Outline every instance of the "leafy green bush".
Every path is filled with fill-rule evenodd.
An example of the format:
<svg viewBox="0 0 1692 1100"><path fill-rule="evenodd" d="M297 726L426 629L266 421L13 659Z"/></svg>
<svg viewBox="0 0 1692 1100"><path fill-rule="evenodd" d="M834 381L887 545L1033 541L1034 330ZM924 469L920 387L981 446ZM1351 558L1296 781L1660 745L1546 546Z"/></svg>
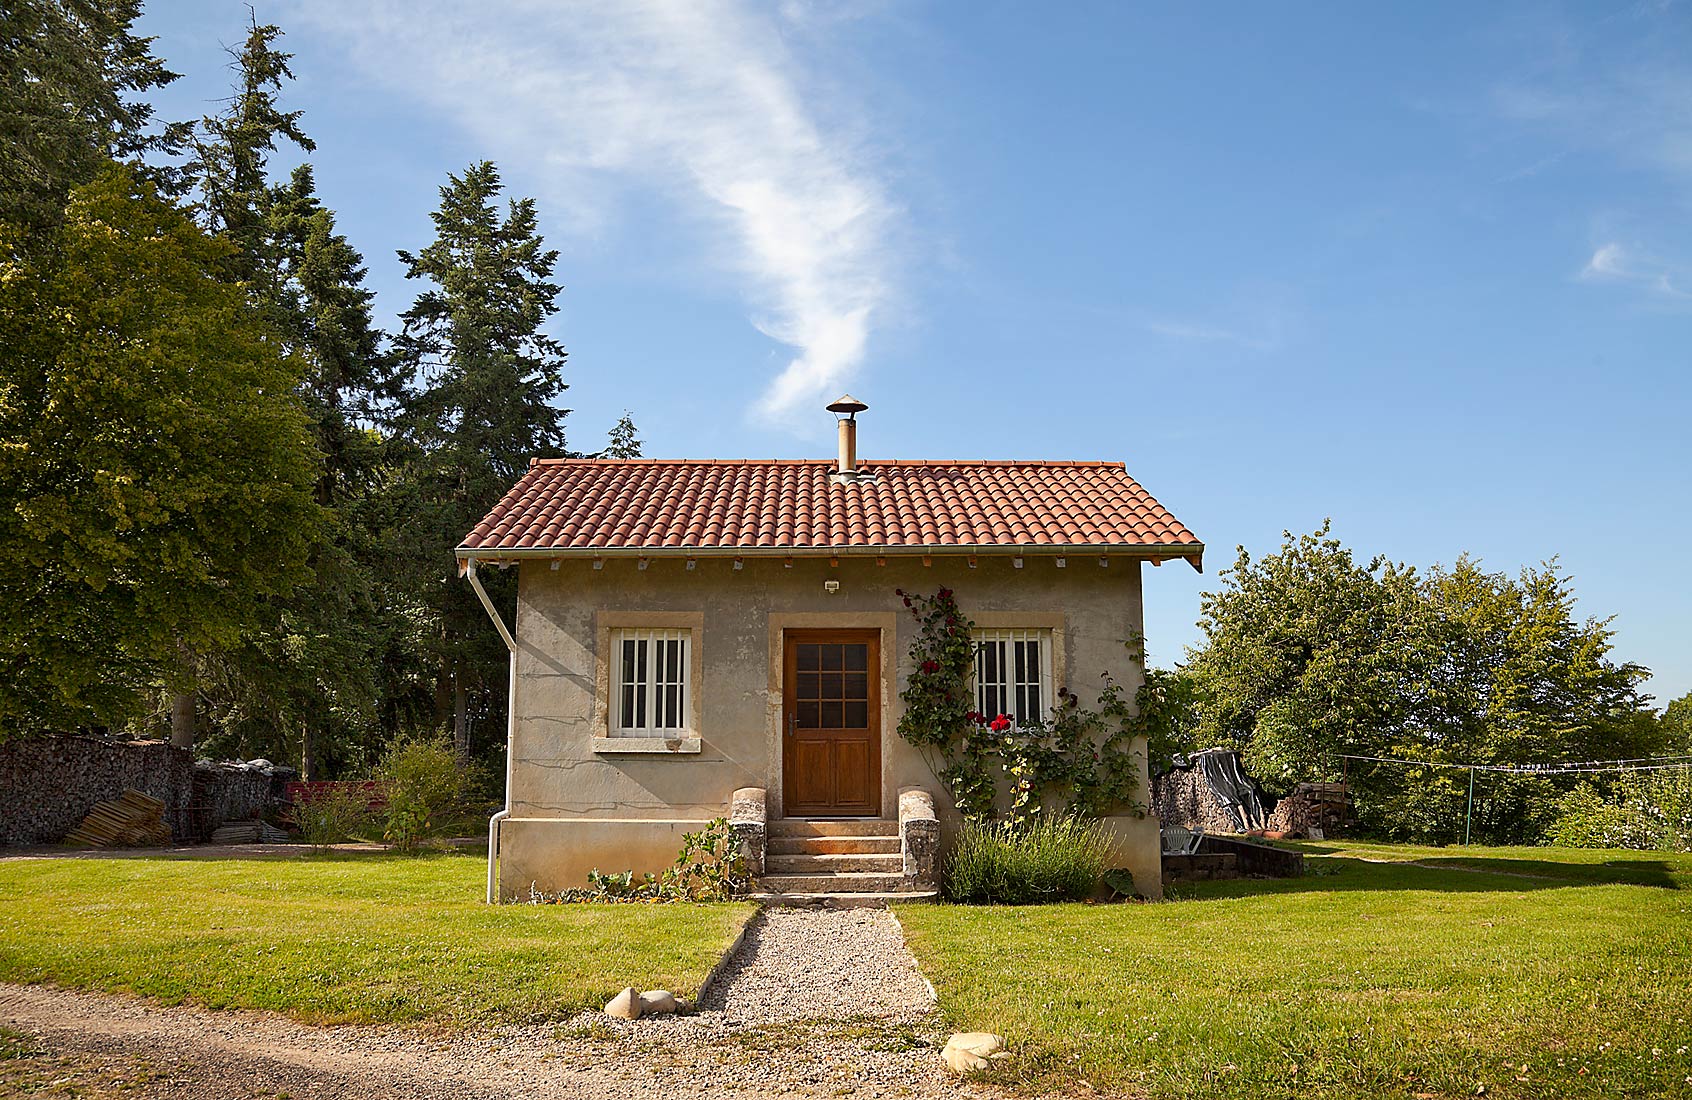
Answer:
<svg viewBox="0 0 1692 1100"><path fill-rule="evenodd" d="M377 776L387 790L388 810L384 838L403 850L414 850L424 840L436 834L436 824L459 800L469 780L466 771L459 766L449 745L443 740L424 737L402 737L393 742L378 768Z"/></svg>
<svg viewBox="0 0 1692 1100"><path fill-rule="evenodd" d="M1019 826L1009 822L965 821L943 871L946 893L954 901L1014 905L1080 900L1092 895L1109 863L1113 846L1101 822L1070 816L1035 816Z"/></svg>
<svg viewBox="0 0 1692 1100"><path fill-rule="evenodd" d="M1621 776L1608 797L1591 783L1583 783L1561 800L1558 815L1546 835L1552 846L1678 851L1692 851L1692 768Z"/></svg>
<svg viewBox="0 0 1692 1100"><path fill-rule="evenodd" d="M349 784L320 788L295 805L294 816L306 843L320 850L342 841L353 839L369 825L373 816L369 807L370 793L361 786Z"/></svg>

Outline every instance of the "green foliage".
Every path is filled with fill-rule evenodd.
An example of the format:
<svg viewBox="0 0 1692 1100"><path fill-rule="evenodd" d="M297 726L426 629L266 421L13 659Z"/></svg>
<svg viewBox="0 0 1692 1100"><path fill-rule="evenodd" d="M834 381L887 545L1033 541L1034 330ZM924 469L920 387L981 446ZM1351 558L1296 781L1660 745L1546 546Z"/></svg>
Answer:
<svg viewBox="0 0 1692 1100"><path fill-rule="evenodd" d="M910 650L911 669L901 696L904 708L897 731L922 753L937 777L947 784L957 808L969 818L989 818L1008 800L1013 825L1050 803L1094 816L1126 808L1139 811L1139 758L1134 751L1134 740L1178 720L1181 703L1165 700L1166 679L1139 693L1140 702L1158 704L1140 709L1128 703L1116 681L1106 672L1096 709L1084 708L1066 687L1057 689L1058 702L1051 717L1011 723L1005 716L977 714L970 685L974 670L973 622L963 615L950 588L941 588L933 597L895 590L921 626Z"/></svg>
<svg viewBox="0 0 1692 1100"><path fill-rule="evenodd" d="M373 816L370 807L370 795L360 785L338 784L312 793L311 797L295 805L294 816L304 840L315 849L325 850L334 844L356 838L370 825Z"/></svg>
<svg viewBox="0 0 1692 1100"><path fill-rule="evenodd" d="M426 839L436 834L436 822L460 800L466 788L467 778L449 745L438 739L408 735L396 740L378 767L377 776L387 794L388 808L384 838L403 850L415 850Z"/></svg>
<svg viewBox="0 0 1692 1100"><path fill-rule="evenodd" d="M278 105L280 88L291 78L290 55L272 45L283 34L276 25L259 25L251 8L246 42L234 58L238 81L225 111L201 121L202 136L193 141L194 156L185 169L200 189L200 207L211 230L236 245L229 264L232 276L248 283L260 303L274 301L275 288L267 278L269 188L266 177L267 159L281 138L310 153L316 147L299 126L300 111L284 112Z"/></svg>
<svg viewBox="0 0 1692 1100"><path fill-rule="evenodd" d="M1512 575L1486 572L1467 557L1419 576L1414 569L1378 558L1360 565L1325 525L1313 534L1287 537L1279 552L1257 561L1242 549L1221 590L1205 594L1200 625L1206 636L1187 667L1199 708L1198 743L1238 748L1249 770L1277 794L1301 782L1350 778L1359 817L1367 828L1384 836L1449 842L1462 838L1468 774L1443 768L1342 764L1341 754L1423 760L1438 764L1507 764L1637 756L1659 750L1666 736L1638 693L1645 669L1611 659L1613 633L1606 620L1578 620L1571 581L1553 562ZM1549 823L1561 792L1554 779L1489 773L1476 784L1474 836L1491 840L1536 841Z"/></svg>
<svg viewBox="0 0 1692 1100"><path fill-rule="evenodd" d="M151 52L152 39L131 33L141 11L141 0L8 0L0 9L0 222L23 228L50 228L62 217L70 190L93 181L109 161L129 159L150 151L173 153L187 137L185 126L174 125L149 133L154 111L143 98L134 97L178 79ZM150 174L155 185L171 179L174 174L167 169Z"/></svg>
<svg viewBox="0 0 1692 1100"><path fill-rule="evenodd" d="M625 411L609 432L607 446L599 457L622 459L642 457L642 443L629 413Z"/></svg>
<svg viewBox="0 0 1692 1100"><path fill-rule="evenodd" d="M739 841L726 818L719 817L708 823L704 830L684 835L683 846L672 866L664 871L660 889L666 898L698 902L726 901L747 888L751 881Z"/></svg>
<svg viewBox="0 0 1692 1100"><path fill-rule="evenodd" d="M564 348L543 329L558 308L559 285L553 281L558 252L544 248L532 199L510 200L499 210L504 185L494 164L482 161L448 180L433 218L435 240L418 252L400 251L409 278L429 283L403 317L404 329L394 344L408 383L398 427L401 470L393 563L416 602L414 612L427 625L419 635L436 681L435 697L452 707L456 748L462 760L469 756L471 713L504 690L507 656L473 593L457 576L449 548L454 547L525 471L531 458L563 455L565 410L556 404L566 387L562 379ZM489 571L483 580L497 607L510 619L516 602L511 577Z"/></svg>
<svg viewBox="0 0 1692 1100"><path fill-rule="evenodd" d="M216 276L229 249L208 237L126 168L114 166L74 193L49 247L25 254L0 250L0 341L10 359L0 392L0 586L9 594L0 624L0 728L95 725L133 714L151 685L189 677L194 655L225 651L271 618L270 602L309 579L303 561L323 518L311 494L319 463L295 389L302 369L240 291Z"/></svg>
<svg viewBox="0 0 1692 1100"><path fill-rule="evenodd" d="M947 897L960 902L1019 905L1081 900L1093 894L1109 864L1113 845L1101 822L1077 816L1044 815L1023 822L966 820L943 866L943 880Z"/></svg>
<svg viewBox="0 0 1692 1100"><path fill-rule="evenodd" d="M1583 782L1559 801L1556 817L1547 831L1550 843L1563 847L1610 848L1692 852L1692 765L1655 771L1623 774L1611 782L1607 793L1593 782Z"/></svg>

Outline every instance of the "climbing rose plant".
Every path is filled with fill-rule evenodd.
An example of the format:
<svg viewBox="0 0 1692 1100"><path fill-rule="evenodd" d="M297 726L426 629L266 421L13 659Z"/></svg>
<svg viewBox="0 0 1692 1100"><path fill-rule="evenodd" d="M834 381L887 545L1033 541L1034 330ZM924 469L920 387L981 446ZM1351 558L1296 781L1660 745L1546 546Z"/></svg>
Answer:
<svg viewBox="0 0 1692 1100"><path fill-rule="evenodd" d="M952 589L942 587L932 596L896 590L896 594L921 626L909 652L912 670L901 695L904 711L897 731L920 751L966 818L984 820L995 817L1001 803L1009 807L1007 820L1015 827L1046 809L1096 816L1122 811L1141 813L1137 759L1132 750L1133 739L1151 732L1140 714L1156 714L1155 700L1138 698L1138 709L1125 699L1120 685L1106 672L1097 709L1084 708L1067 688L1059 687L1055 712L1046 719L1014 722L1007 716L977 714L971 682L975 666L974 623L961 612ZM1008 797L1001 800L1001 782Z"/></svg>

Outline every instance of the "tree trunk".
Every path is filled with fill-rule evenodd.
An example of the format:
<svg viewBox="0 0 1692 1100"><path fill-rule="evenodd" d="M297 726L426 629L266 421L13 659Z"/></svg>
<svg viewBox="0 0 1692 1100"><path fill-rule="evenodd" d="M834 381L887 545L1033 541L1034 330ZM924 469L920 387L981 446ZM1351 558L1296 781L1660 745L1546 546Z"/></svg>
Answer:
<svg viewBox="0 0 1692 1100"><path fill-rule="evenodd" d="M319 779L318 768L316 738L310 722L302 723L301 732L301 779L306 782L315 782Z"/></svg>
<svg viewBox="0 0 1692 1100"><path fill-rule="evenodd" d="M171 745L178 747L193 750L196 738L196 726L195 717L196 696L193 690L174 695L172 703L170 721L171 729Z"/></svg>
<svg viewBox="0 0 1692 1100"><path fill-rule="evenodd" d="M455 756L461 768L469 766L471 756L470 735L468 716L468 694L461 676L455 671L453 683L454 725L453 723Z"/></svg>

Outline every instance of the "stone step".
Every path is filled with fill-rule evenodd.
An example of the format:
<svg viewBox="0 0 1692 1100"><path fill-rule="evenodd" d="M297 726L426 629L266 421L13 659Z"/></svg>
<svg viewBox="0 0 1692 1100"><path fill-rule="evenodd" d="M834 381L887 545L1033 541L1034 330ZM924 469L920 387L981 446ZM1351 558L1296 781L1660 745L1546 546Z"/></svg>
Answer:
<svg viewBox="0 0 1692 1100"><path fill-rule="evenodd" d="M875 819L808 819L786 818L767 822L767 836L772 837L872 836L884 837L888 836L897 837L899 829L898 822Z"/></svg>
<svg viewBox="0 0 1692 1100"><path fill-rule="evenodd" d="M764 892L747 895L748 899L763 906L833 908L884 907L890 903L930 903L938 900L938 892L931 889L913 889L898 891L870 892L806 892L776 893Z"/></svg>
<svg viewBox="0 0 1692 1100"><path fill-rule="evenodd" d="M896 835L883 836L770 836L766 842L767 855L884 854L898 854L902 851L900 837Z"/></svg>
<svg viewBox="0 0 1692 1100"><path fill-rule="evenodd" d="M759 876L755 885L763 892L783 894L790 893L839 893L898 892L912 889L914 884L900 873L880 872L839 872L835 873L776 873Z"/></svg>
<svg viewBox="0 0 1692 1100"><path fill-rule="evenodd" d="M770 874L828 874L846 872L876 872L900 875L903 871L903 856L899 854L846 854L779 854L766 856L766 872Z"/></svg>

